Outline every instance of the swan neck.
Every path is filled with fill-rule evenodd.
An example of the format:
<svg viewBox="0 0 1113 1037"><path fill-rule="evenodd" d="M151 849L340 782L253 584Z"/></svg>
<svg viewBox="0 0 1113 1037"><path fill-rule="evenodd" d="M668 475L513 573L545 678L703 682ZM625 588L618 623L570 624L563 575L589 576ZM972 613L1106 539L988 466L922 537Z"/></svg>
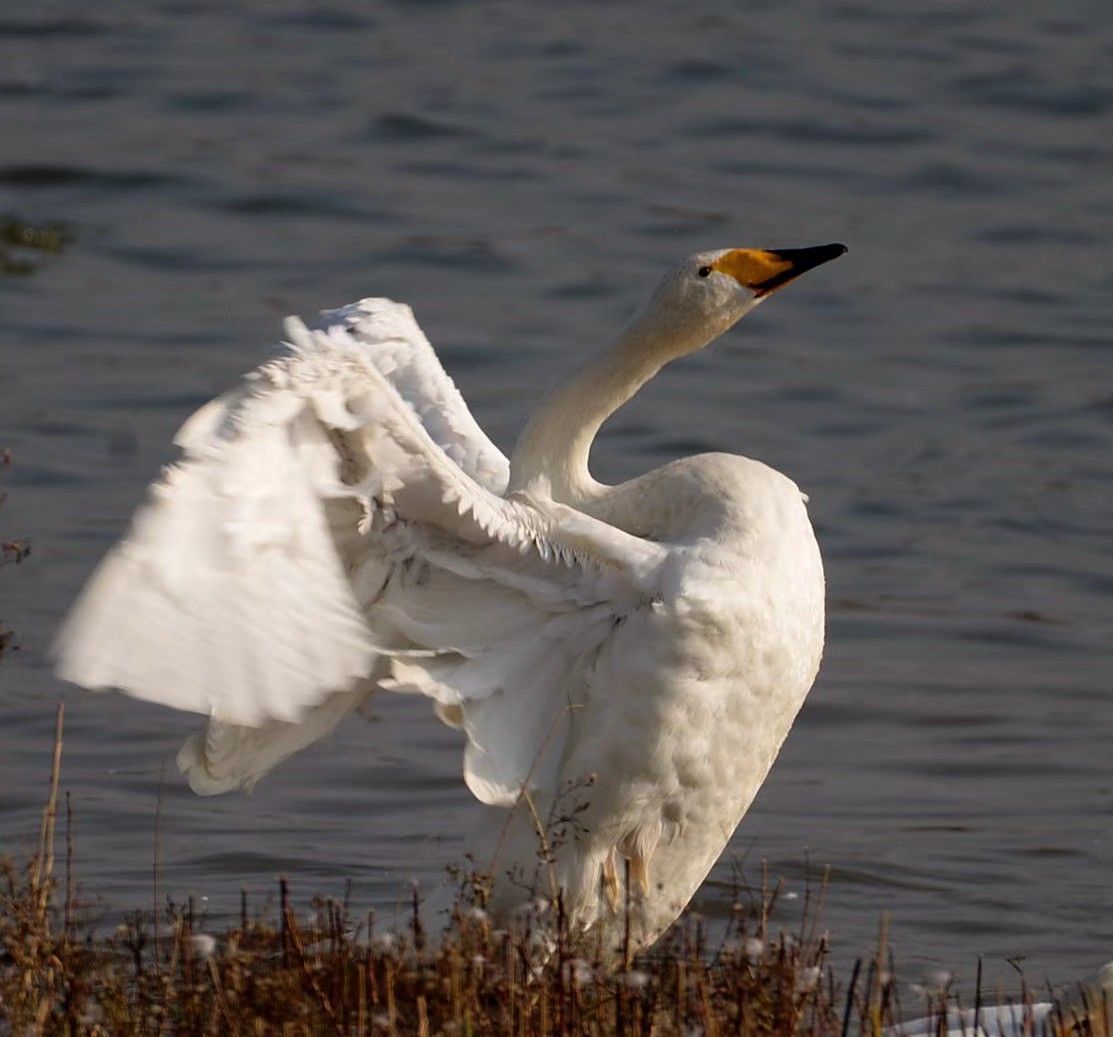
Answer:
<svg viewBox="0 0 1113 1037"><path fill-rule="evenodd" d="M664 337L647 322L636 319L610 347L579 370L546 398L519 438L511 458L510 491L520 491L548 483L548 491L555 500L575 505L597 497L608 489L590 476L589 461L590 449L602 424L637 392L675 354Z"/></svg>

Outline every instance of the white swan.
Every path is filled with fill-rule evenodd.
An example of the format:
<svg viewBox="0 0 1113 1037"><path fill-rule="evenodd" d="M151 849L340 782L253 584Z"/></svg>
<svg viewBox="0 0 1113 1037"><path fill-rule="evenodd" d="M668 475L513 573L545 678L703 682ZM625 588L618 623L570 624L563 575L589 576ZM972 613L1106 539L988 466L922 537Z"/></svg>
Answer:
<svg viewBox="0 0 1113 1037"><path fill-rule="evenodd" d="M175 439L185 456L154 484L128 535L103 562L71 612L57 644L60 675L89 688L109 688L209 716L205 728L182 748L178 762L199 794L249 787L276 763L323 736L376 687L433 698L438 717L465 732L464 778L476 797L491 808L475 852L493 865L495 912L513 910L532 880L563 895L566 914L576 931L615 934L628 873L639 945L650 942L677 916L711 868L764 780L818 670L824 630L823 567L801 494L791 480L757 461L721 453L682 459L613 488L590 478L587 455L599 426L667 362L707 345L779 286L846 251L842 244L795 250L730 249L697 254L675 268L613 345L549 397L523 432L509 462L481 431L405 305L373 298L325 314L315 331L290 318L285 351L189 419Z"/></svg>

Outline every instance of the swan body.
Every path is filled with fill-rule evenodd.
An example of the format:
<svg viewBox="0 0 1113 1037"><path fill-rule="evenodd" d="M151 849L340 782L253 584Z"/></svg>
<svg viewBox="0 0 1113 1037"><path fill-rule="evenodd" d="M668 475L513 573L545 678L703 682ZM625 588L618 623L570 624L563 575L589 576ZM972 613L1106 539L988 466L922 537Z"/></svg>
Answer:
<svg viewBox="0 0 1113 1037"><path fill-rule="evenodd" d="M377 298L325 313L312 330L291 317L284 351L190 418L176 437L184 458L163 473L124 539L101 564L67 619L56 643L60 675L88 688L111 688L207 716L206 725L182 748L178 763L201 795L249 787L280 761L322 737L377 688L428 696L441 720L464 732L464 780L487 810L472 853L493 875L492 910L511 915L529 895L561 895L572 930L615 947L624 902L635 909L634 945L648 945L677 916L709 871L758 791L815 677L823 648L823 568L802 495L792 481L757 461L721 453L681 459L615 487L590 477L587 454L601 423L669 360L705 346L780 285L846 250L835 245L784 251L736 249L697 254L673 270L616 342L549 398L525 428L509 462L478 427L406 306Z"/></svg>

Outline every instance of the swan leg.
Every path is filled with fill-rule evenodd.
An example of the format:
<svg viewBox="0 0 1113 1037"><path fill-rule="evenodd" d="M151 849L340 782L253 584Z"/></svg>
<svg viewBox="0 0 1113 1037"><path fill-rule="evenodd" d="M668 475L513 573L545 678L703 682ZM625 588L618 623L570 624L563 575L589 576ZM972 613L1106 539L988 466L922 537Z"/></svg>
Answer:
<svg viewBox="0 0 1113 1037"><path fill-rule="evenodd" d="M631 885L631 891L641 898L648 897L650 890L649 863L649 857L636 854L629 859L629 877Z"/></svg>
<svg viewBox="0 0 1113 1037"><path fill-rule="evenodd" d="M612 913L616 913L619 909L621 900L617 866L616 850L611 848L603 860L602 869L602 886L605 897Z"/></svg>
<svg viewBox="0 0 1113 1037"><path fill-rule="evenodd" d="M658 820L635 828L619 843L618 850L628 861L628 872L631 894L643 900L648 897L651 889L650 870L650 861L660 840L662 832L662 823Z"/></svg>

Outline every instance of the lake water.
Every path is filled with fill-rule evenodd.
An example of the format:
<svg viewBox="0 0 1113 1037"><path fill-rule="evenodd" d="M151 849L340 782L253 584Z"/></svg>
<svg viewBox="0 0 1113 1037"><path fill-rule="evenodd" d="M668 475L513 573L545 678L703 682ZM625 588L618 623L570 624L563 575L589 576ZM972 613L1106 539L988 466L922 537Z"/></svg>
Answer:
<svg viewBox="0 0 1113 1037"><path fill-rule="evenodd" d="M150 905L155 805L162 782L162 886L206 897L213 913L237 910L241 884L264 897L281 871L302 894L342 892L390 911L412 875L432 883L459 850L469 817L456 740L417 700L380 697L373 722L354 721L244 797L198 800L174 773L173 753L196 719L132 701L68 690L51 676L45 650L67 604L129 517L185 415L259 360L283 317L382 293L409 301L482 423L506 449L544 388L618 327L666 266L698 248L847 241L850 255L791 286L713 348L670 369L609 425L593 456L597 476L616 481L681 454L714 449L750 454L788 472L807 492L829 572L829 646L820 678L764 790L730 847L756 881L762 859L800 893L806 864L833 869L825 916L840 961L868 951L883 910L905 976L936 964L1008 979L1007 957L1022 955L1029 978L1070 979L1113 957L1113 258L1113 7L1104 1L940 0L519 5L511 3L45 2L0 16L0 215L67 225L73 240L61 254L18 253L34 269L0 276L0 443L14 453L0 531L33 539L33 557L0 573L0 619L17 628L22 648L0 664L0 851L21 853L32 844L49 768L54 702L68 703L64 784L72 793L77 870L85 892L113 909ZM698 900L711 915L729 907L730 860L724 858Z"/></svg>

